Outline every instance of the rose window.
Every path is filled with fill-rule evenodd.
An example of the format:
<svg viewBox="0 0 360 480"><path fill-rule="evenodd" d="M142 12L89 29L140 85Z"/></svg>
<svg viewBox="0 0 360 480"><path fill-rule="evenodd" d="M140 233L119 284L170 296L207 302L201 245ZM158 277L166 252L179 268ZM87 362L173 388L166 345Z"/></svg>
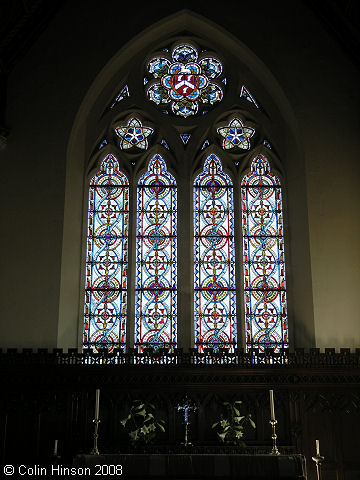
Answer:
<svg viewBox="0 0 360 480"><path fill-rule="evenodd" d="M223 96L223 91L218 81L222 73L222 65L218 59L208 56L203 52L200 56L195 47L188 45L181 45L174 48L171 56L155 57L149 62L147 67L150 80L145 77L145 82L147 86L146 92L149 99L159 105L165 105L171 108L172 113L184 117L197 114L200 106L206 104L210 106L222 100Z"/></svg>

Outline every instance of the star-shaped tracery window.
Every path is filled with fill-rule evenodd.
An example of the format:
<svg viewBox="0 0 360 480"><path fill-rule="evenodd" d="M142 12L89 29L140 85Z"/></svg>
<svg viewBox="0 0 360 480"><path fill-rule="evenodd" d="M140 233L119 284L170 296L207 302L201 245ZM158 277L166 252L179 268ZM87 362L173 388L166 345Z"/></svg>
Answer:
<svg viewBox="0 0 360 480"><path fill-rule="evenodd" d="M221 127L217 129L217 132L223 137L222 146L225 150L236 148L247 150L251 149L250 138L255 134L255 129L244 125L242 121L238 118L234 118L229 122L227 126Z"/></svg>
<svg viewBox="0 0 360 480"><path fill-rule="evenodd" d="M153 133L153 129L149 127L144 126L139 119L135 118L131 118L126 125L121 125L116 127L115 130L116 134L120 137L120 147L123 149L128 149L134 147L145 150L148 148L148 142L147 137Z"/></svg>

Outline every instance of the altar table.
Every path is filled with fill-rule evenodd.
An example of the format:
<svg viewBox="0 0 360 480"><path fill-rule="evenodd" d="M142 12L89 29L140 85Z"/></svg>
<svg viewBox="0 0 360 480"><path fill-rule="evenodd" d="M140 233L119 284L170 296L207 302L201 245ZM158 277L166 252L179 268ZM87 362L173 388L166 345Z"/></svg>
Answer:
<svg viewBox="0 0 360 480"><path fill-rule="evenodd" d="M303 480L307 479L305 457L301 455L274 455L266 454L262 455L226 454L113 454L91 455L78 455L74 458L73 467L90 468L92 473L101 475L93 478L120 478L136 480L152 480L164 478L174 480L206 480L210 479L223 480L231 479L252 480Z"/></svg>

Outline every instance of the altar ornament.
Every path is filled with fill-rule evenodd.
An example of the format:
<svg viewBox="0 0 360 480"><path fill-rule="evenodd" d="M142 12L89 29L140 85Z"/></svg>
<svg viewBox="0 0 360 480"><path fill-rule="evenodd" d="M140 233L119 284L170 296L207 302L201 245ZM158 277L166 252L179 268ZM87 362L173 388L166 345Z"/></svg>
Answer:
<svg viewBox="0 0 360 480"><path fill-rule="evenodd" d="M99 418L100 395L100 389L96 389L95 400L95 417L93 421L94 425L94 435L93 433L94 443L92 451L91 449L91 454L94 455L99 455L98 444L98 429L100 421Z"/></svg>
<svg viewBox="0 0 360 480"><path fill-rule="evenodd" d="M241 447L246 445L243 439L244 435L245 426L248 425L255 429L256 427L255 422L254 422L250 413L246 415L242 415L240 409L243 402L238 400L231 403L229 402L223 402L226 411L225 416L222 412L220 415L220 420L212 425L212 428L217 430L217 435L221 442L225 444L238 446Z"/></svg>
<svg viewBox="0 0 360 480"><path fill-rule="evenodd" d="M188 441L188 427L190 423L189 416L189 412L192 411L196 411L197 407L191 403L187 396L187 394L184 401L184 403L177 406L177 410L179 411L183 411L184 416L185 430L185 435L184 442L182 443L185 447L193 445L192 444L192 443Z"/></svg>
<svg viewBox="0 0 360 480"><path fill-rule="evenodd" d="M271 424L272 430L272 437L273 445L271 453L273 455L280 455L280 453L278 450L276 443L277 438L276 429L277 420L275 418L274 401L273 394L273 390L269 390L270 400L270 419L269 423Z"/></svg>
<svg viewBox="0 0 360 480"><path fill-rule="evenodd" d="M315 463L316 464L317 480L322 480L321 469L321 464L324 460L324 457L320 455L319 439L315 441L316 447L316 455L312 457L312 459Z"/></svg>
<svg viewBox="0 0 360 480"><path fill-rule="evenodd" d="M161 432L165 433L165 421L159 418L156 412L156 408L154 404L136 399L138 400L133 400L130 410L127 416L120 421L121 425L128 428L128 433L131 443L134 447L147 445L153 443L157 436Z"/></svg>

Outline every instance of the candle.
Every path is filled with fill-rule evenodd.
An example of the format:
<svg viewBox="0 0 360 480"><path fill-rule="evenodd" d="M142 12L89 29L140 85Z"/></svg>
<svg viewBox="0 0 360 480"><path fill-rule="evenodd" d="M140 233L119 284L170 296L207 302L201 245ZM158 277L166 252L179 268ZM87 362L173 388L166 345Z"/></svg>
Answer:
<svg viewBox="0 0 360 480"><path fill-rule="evenodd" d="M320 456L319 441L320 440L316 440L316 456Z"/></svg>
<svg viewBox="0 0 360 480"><path fill-rule="evenodd" d="M95 411L95 420L99 420L99 403L100 393L100 389L96 389L96 394Z"/></svg>
<svg viewBox="0 0 360 480"><path fill-rule="evenodd" d="M273 390L269 390L270 398L270 407L271 417L271 421L275 421L274 403L273 392Z"/></svg>
<svg viewBox="0 0 360 480"><path fill-rule="evenodd" d="M57 456L58 445L58 441L59 440L55 439L54 450L54 456Z"/></svg>

